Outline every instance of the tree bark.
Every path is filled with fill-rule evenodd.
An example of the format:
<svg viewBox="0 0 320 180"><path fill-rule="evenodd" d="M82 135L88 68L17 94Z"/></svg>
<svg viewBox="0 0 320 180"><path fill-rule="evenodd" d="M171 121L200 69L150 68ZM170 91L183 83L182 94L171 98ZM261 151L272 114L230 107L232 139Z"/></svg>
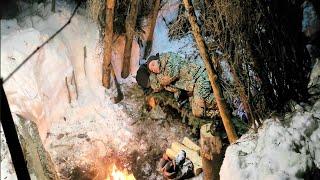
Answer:
<svg viewBox="0 0 320 180"><path fill-rule="evenodd" d="M219 179L219 173L223 158L222 149L222 145L221 138L218 136L214 136L210 133L210 129L211 123L202 126L200 130L200 141L201 151L200 149L202 160L202 166L204 174L204 179L207 180L214 180Z"/></svg>
<svg viewBox="0 0 320 180"><path fill-rule="evenodd" d="M137 20L138 8L139 0L131 0L130 9L130 11L128 15L127 14L126 25L126 42L125 46L124 53L123 65L121 74L122 78L127 78L130 72L130 62L131 56L132 44L134 36L136 21Z"/></svg>
<svg viewBox="0 0 320 180"><path fill-rule="evenodd" d="M154 32L155 27L157 18L158 16L158 12L160 8L160 0L155 0L155 3L151 18L150 23L151 23L150 28L150 32L148 36L146 41L146 45L144 55L144 59L146 59L149 55L151 51L152 47L153 38Z"/></svg>
<svg viewBox="0 0 320 180"><path fill-rule="evenodd" d="M225 129L230 143L234 143L237 139L237 135L236 134L232 123L231 122L230 114L228 110L222 94L221 89L218 83L217 78L217 74L214 69L210 60L209 54L206 47L205 43L200 33L200 29L197 23L195 13L191 3L189 0L183 0L186 10L188 14L188 18L192 29L192 32L196 41L201 56L204 62L213 91L214 95Z"/></svg>
<svg viewBox="0 0 320 180"><path fill-rule="evenodd" d="M112 66L111 68L112 49L113 29L114 9L116 0L106 0L106 19L105 36L104 40L105 44L104 53L103 67L102 82L103 86L109 89L110 87L110 78L111 72Z"/></svg>

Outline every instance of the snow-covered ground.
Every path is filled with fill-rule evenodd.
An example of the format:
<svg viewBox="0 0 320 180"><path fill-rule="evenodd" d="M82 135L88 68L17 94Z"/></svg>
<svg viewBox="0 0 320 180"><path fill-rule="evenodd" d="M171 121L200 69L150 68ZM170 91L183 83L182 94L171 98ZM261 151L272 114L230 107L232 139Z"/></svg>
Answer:
<svg viewBox="0 0 320 180"><path fill-rule="evenodd" d="M114 105L110 99L111 90L107 92L101 85L101 60L102 47L99 43L99 34L97 26L88 20L81 10L72 20L71 24L66 28L27 62L23 67L6 82L4 86L12 112L37 123L41 137L47 149L53 157L62 156L55 146L61 146L64 141L53 138L52 134L57 135L67 133L85 134L93 140L97 139L104 140L112 139L112 142L101 142L120 148L127 144L133 136L127 127L132 119L127 115L122 106ZM39 15L28 16L19 21L15 19L9 20L1 20L1 77L6 78L24 59L28 55L68 21L74 6L58 1L56 13L50 13L50 5L41 4L34 6L38 11ZM72 144L77 151L73 156L85 155L92 152L93 146L102 146L99 142L89 145L81 142L77 142L71 138ZM68 87L72 101L68 103ZM1 168L7 168L6 164L1 164ZM101 154L97 153L96 156L103 156L106 151ZM86 57L84 60L84 46L86 50ZM67 89L66 80L68 84Z"/></svg>
<svg viewBox="0 0 320 180"><path fill-rule="evenodd" d="M284 119L275 118L266 120L257 133L250 132L243 136L234 144L228 147L225 156L220 173L221 179L304 179L310 175L314 167L320 168L320 99L313 106L303 105L296 105L294 113L288 113Z"/></svg>

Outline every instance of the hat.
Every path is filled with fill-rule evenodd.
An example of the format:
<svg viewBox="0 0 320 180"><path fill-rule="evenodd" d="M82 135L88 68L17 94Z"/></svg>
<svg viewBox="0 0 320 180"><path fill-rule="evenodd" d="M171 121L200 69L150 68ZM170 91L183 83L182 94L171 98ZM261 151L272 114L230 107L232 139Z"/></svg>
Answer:
<svg viewBox="0 0 320 180"><path fill-rule="evenodd" d="M142 64L139 68L137 72L136 79L137 82L139 86L141 86L143 88L148 88L150 87L149 78L150 74L149 72L146 64Z"/></svg>
<svg viewBox="0 0 320 180"><path fill-rule="evenodd" d="M147 61L146 64L147 69L149 69L149 63L154 60L158 60L159 58L159 53L155 54L157 55L153 55L149 56Z"/></svg>

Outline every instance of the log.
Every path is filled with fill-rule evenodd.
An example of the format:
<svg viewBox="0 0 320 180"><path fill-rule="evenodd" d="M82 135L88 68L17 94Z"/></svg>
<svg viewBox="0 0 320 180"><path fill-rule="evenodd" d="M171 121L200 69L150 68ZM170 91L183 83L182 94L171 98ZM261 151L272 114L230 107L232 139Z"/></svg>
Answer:
<svg viewBox="0 0 320 180"><path fill-rule="evenodd" d="M121 76L122 78L126 78L129 76L130 70L130 63L132 47L133 38L134 38L136 22L137 19L138 9L139 0L131 0L130 9L130 11L128 15L127 16L125 30L126 28L126 42L124 52L124 56L122 69Z"/></svg>
<svg viewBox="0 0 320 180"><path fill-rule="evenodd" d="M200 174L202 171L202 166L193 161L189 158L187 159L190 159L192 162L194 167L193 171L196 176ZM177 152L170 148L169 147L166 151L166 154L169 158L174 160L178 154L179 152L179 151Z"/></svg>
<svg viewBox="0 0 320 180"><path fill-rule="evenodd" d="M150 31L148 36L146 40L146 45L144 55L144 59L148 59L147 58L149 55L151 51L152 47L153 38L154 32L155 27L157 18L158 16L158 12L160 8L160 0L155 0L155 4L153 10L150 22L151 26L150 24Z"/></svg>
<svg viewBox="0 0 320 180"><path fill-rule="evenodd" d="M223 156L222 149L222 145L221 138L218 136L214 136L210 133L210 129L211 123L202 126L200 130L200 139L201 153L204 176L204 179L207 180L219 179L219 173L222 162Z"/></svg>
<svg viewBox="0 0 320 180"><path fill-rule="evenodd" d="M198 153L200 153L200 147L195 143L193 141L186 137L185 136L182 142L182 144L191 149L197 152Z"/></svg>
<svg viewBox="0 0 320 180"><path fill-rule="evenodd" d="M188 19L190 23L192 30L193 35L197 44L200 54L200 55L204 62L206 70L208 74L209 80L213 90L214 95L224 126L230 143L234 143L238 138L236 134L232 123L231 122L230 114L228 110L221 91L220 84L218 83L218 79L216 70L214 69L208 52L207 51L206 45L201 35L201 31L200 31L192 4L189 0L183 0L185 8L188 14Z"/></svg>
<svg viewBox="0 0 320 180"><path fill-rule="evenodd" d="M102 75L102 85L108 89L110 88L110 81L111 69L112 47L113 29L114 9L116 0L106 0L106 25L105 30L104 45L105 43L104 52L103 68Z"/></svg>
<svg viewBox="0 0 320 180"><path fill-rule="evenodd" d="M166 152L166 154L170 159L174 160L176 157L178 153L179 152L176 152L170 148L167 148L165 154Z"/></svg>

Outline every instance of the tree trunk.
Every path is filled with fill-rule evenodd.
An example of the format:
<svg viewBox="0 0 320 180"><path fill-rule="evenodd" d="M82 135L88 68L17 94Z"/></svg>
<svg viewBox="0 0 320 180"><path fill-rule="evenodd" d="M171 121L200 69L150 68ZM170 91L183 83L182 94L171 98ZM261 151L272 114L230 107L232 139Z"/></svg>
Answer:
<svg viewBox="0 0 320 180"><path fill-rule="evenodd" d="M210 133L210 129L211 123L202 126L200 130L200 141L201 151L200 149L202 160L202 166L204 174L204 179L207 180L214 180L219 179L219 173L223 158L222 149L222 145L221 138L218 136L214 136Z"/></svg>
<svg viewBox="0 0 320 180"><path fill-rule="evenodd" d="M237 135L236 134L233 126L230 119L230 114L228 110L225 102L219 85L217 81L217 74L213 68L210 59L205 43L200 33L200 29L197 23L195 13L191 3L189 0L183 0L186 10L188 14L188 18L192 29L193 34L199 49L200 55L202 58L204 62L213 91L215 99L216 100L219 111L230 143L234 143L237 139Z"/></svg>
<svg viewBox="0 0 320 180"><path fill-rule="evenodd" d="M130 11L128 15L127 14L126 25L126 42L124 52L124 57L123 62L122 73L121 74L122 78L127 78L130 72L130 62L131 56L132 44L134 36L136 21L137 20L138 8L139 0L131 0L130 9Z"/></svg>
<svg viewBox="0 0 320 180"><path fill-rule="evenodd" d="M102 82L103 86L109 89L110 87L110 81L111 67L112 47L113 29L114 9L116 0L106 0L106 18L105 37L104 39L105 43L104 56L103 67Z"/></svg>
<svg viewBox="0 0 320 180"><path fill-rule="evenodd" d="M155 4L154 7L150 21L151 25L150 26L150 32L148 36L146 41L146 45L144 55L144 59L146 59L149 55L151 51L152 47L153 38L154 32L155 27L157 18L158 16L158 12L160 8L160 0L155 0Z"/></svg>

